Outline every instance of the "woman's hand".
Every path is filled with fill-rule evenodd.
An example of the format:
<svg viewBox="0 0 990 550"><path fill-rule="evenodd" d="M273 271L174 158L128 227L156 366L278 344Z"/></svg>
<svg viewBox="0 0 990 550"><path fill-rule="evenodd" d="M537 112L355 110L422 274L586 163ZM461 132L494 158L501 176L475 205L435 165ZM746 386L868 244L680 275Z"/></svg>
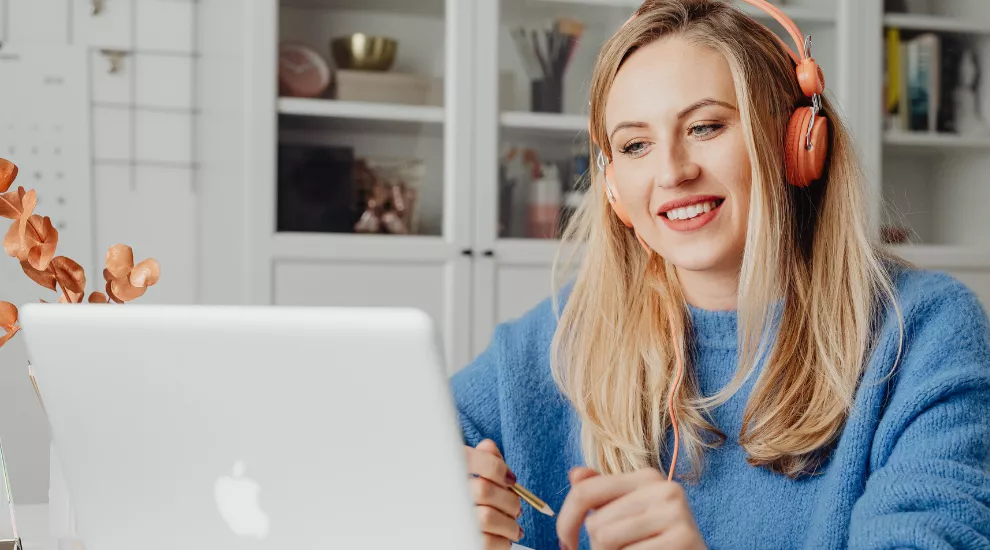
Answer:
<svg viewBox="0 0 990 550"><path fill-rule="evenodd" d="M706 550L706 545L698 529L681 486L668 480L657 470L647 469L627 474L602 476L587 468L576 468L570 472L571 489L560 511L557 523L557 534L563 550L577 550L580 527L584 522L594 550L610 550L615 549L638 550L658 549L671 550Z"/></svg>
<svg viewBox="0 0 990 550"><path fill-rule="evenodd" d="M493 440L484 440L475 448L465 446L468 468L473 477L469 481L470 488L475 504L475 508L484 537L486 550L508 550L513 542L517 542L523 537L523 531L516 521L521 515L521 501L517 495L508 488L516 483L516 476L510 471Z"/></svg>

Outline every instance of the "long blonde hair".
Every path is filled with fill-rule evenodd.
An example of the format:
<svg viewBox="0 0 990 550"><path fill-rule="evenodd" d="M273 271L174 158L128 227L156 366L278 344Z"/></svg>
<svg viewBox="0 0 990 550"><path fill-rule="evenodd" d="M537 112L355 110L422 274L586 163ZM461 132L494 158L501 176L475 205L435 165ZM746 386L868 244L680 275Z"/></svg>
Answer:
<svg viewBox="0 0 990 550"><path fill-rule="evenodd" d="M724 435L708 419L707 411L729 399L764 361L745 410L739 441L752 463L795 478L814 471L842 431L869 355L879 308L886 302L896 307L889 262L900 263L873 241L864 180L848 131L825 96L822 103L830 121L830 152L824 176L808 190L785 185L783 148L788 120L796 106L810 104L799 88L791 58L768 29L729 5L717 0L647 0L634 18L603 45L595 66L591 90L591 139L609 152L604 116L606 98L619 68L633 51L653 41L676 35L722 54L731 69L752 172L750 213L738 289L739 365L734 379L715 395L703 398L689 363L673 401L683 451L692 465L690 477L700 476L703 451L724 441ZM671 419L667 411L667 395L673 382L675 345L688 361L691 319L673 266L655 253L645 254L635 237L612 213L593 162L590 191L564 233L562 249L578 253L559 256L555 266L555 296L563 284L571 284L553 342L552 369L556 382L580 415L585 462L605 473L626 472L645 467L661 468Z"/></svg>

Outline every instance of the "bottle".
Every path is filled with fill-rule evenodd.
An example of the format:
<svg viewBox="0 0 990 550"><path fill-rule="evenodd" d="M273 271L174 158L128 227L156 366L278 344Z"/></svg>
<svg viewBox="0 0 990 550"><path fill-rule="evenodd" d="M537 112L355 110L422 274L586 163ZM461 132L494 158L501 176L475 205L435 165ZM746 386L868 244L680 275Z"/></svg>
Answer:
<svg viewBox="0 0 990 550"><path fill-rule="evenodd" d="M551 239L556 238L560 220L562 193L561 183L557 167L553 164L547 163L542 166L541 177L534 181L531 190L529 210L529 236L533 238L542 238Z"/></svg>

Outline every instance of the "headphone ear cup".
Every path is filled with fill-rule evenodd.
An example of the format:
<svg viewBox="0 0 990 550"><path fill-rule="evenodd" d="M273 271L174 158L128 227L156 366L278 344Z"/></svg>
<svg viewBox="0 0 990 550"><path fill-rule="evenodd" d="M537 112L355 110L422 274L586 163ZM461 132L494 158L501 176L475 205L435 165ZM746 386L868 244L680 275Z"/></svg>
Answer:
<svg viewBox="0 0 990 550"><path fill-rule="evenodd" d="M611 206L616 215L625 226L631 228L632 224L624 207L621 202L617 187L614 184L614 172L611 162L605 168L604 173L605 185L607 186L606 193L606 197L609 197L608 193L611 192L611 197L609 200Z"/></svg>
<svg viewBox="0 0 990 550"><path fill-rule="evenodd" d="M788 128L785 147L785 157L786 179L788 183L800 187L806 187L816 180L821 177L827 156L829 139L828 132L828 122L824 116L816 115L811 134L811 142L813 146L809 151L806 147L806 138L808 126L811 122L813 110L809 107L797 109L791 117Z"/></svg>

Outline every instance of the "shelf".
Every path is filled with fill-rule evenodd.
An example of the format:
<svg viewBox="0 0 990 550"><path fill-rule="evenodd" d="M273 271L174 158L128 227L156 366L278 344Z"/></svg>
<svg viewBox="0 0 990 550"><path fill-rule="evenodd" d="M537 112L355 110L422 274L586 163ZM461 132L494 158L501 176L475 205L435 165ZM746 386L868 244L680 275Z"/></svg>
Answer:
<svg viewBox="0 0 990 550"><path fill-rule="evenodd" d="M430 263L448 260L461 253L455 246L439 236L415 235L380 235L332 233L279 232L272 235L270 245L273 260L286 261L352 261L356 260L381 261L425 262Z"/></svg>
<svg viewBox="0 0 990 550"><path fill-rule="evenodd" d="M572 137L576 134L582 134L587 131L588 123L588 118L584 115L524 112L505 112L500 115L500 124L504 130L509 130L515 133L522 134L556 135L563 137Z"/></svg>
<svg viewBox="0 0 990 550"><path fill-rule="evenodd" d="M894 131L885 133L884 140L885 146L893 148L902 148L916 150L953 150L990 149L990 137L964 136L953 134L922 132L908 132Z"/></svg>
<svg viewBox="0 0 990 550"><path fill-rule="evenodd" d="M983 22L966 19L932 15L916 14L884 14L884 26L913 30L978 34L990 34L990 22Z"/></svg>
<svg viewBox="0 0 990 550"><path fill-rule="evenodd" d="M445 12L445 0L305 0L280 0L280 6L284 8L312 9L317 10L360 11L398 13L422 16L443 17Z"/></svg>
<svg viewBox="0 0 990 550"><path fill-rule="evenodd" d="M796 6L784 6L780 9L798 25L835 24L837 20L837 16L834 10ZM591 6L605 8L621 8L628 9L630 13L642 4L642 0L528 0L528 4L540 3L549 4L560 4L580 6ZM735 3L746 13L758 19L766 21L773 20L772 16L760 9L740 0Z"/></svg>
<svg viewBox="0 0 990 550"><path fill-rule="evenodd" d="M440 124L444 122L444 108L435 106L424 106L357 102L320 99L292 98L284 97L278 99L278 113L284 115L346 119L409 122L432 124Z"/></svg>
<svg viewBox="0 0 990 550"><path fill-rule="evenodd" d="M909 245L893 245L889 247L893 252L906 260L926 269L953 270L964 269L985 269L990 268L990 248L977 246L907 244Z"/></svg>

